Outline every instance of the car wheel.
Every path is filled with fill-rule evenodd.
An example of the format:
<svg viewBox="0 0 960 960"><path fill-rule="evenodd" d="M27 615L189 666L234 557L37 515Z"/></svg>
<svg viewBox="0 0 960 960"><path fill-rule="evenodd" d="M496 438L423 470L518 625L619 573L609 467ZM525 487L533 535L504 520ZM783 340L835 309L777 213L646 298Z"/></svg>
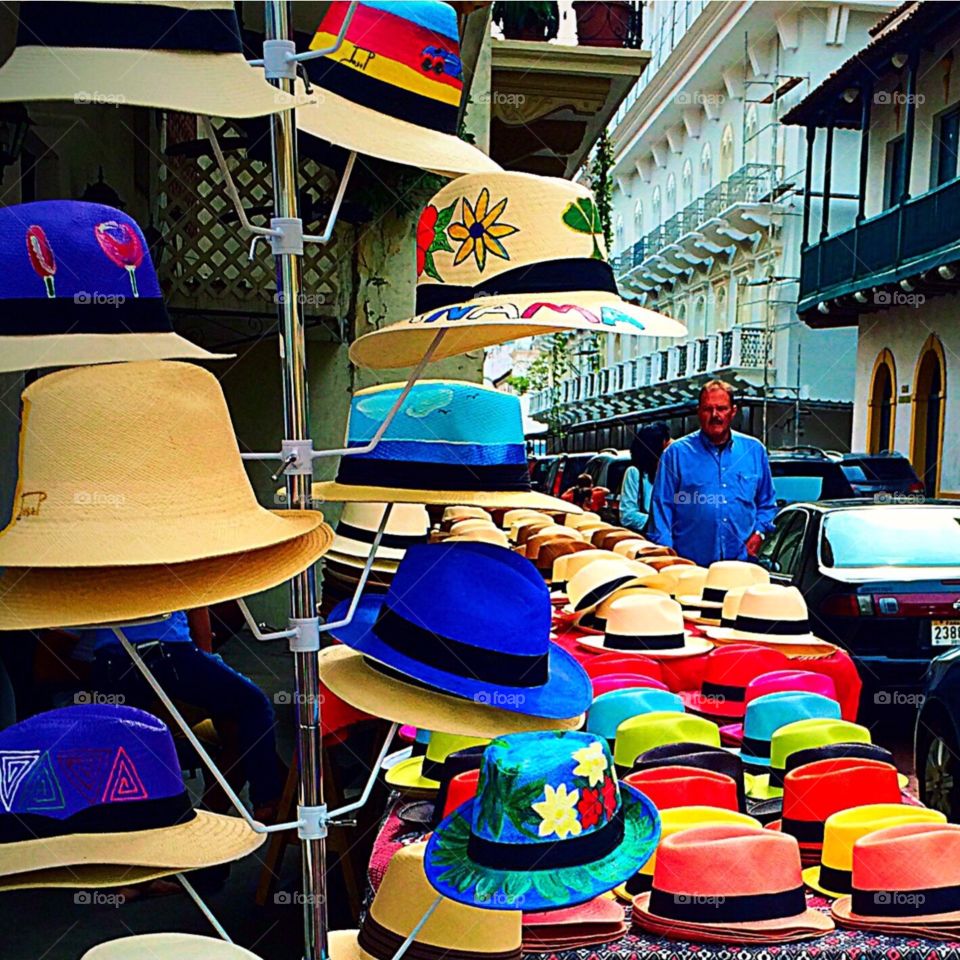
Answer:
<svg viewBox="0 0 960 960"><path fill-rule="evenodd" d="M944 813L953 823L960 819L960 751L954 735L943 722L937 721L927 724L925 735L921 737L916 761L921 800L926 806Z"/></svg>

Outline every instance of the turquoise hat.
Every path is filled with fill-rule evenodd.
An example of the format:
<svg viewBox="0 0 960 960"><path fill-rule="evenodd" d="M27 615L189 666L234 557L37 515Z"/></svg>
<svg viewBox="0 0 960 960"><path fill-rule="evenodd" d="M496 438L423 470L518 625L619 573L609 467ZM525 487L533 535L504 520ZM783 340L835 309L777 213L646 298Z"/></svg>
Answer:
<svg viewBox="0 0 960 960"><path fill-rule="evenodd" d="M588 901L627 881L651 857L659 840L660 822L655 806L640 792L617 780L607 741L587 732L513 733L493 740L484 753L476 795L442 821L431 836L425 852L425 872L430 883L441 895L458 902L486 909L537 911L570 906Z"/></svg>
<svg viewBox="0 0 960 960"><path fill-rule="evenodd" d="M770 766L771 741L777 729L793 722L809 719L841 719L841 714L838 702L823 695L799 691L781 691L756 698L747 705L744 720L744 732L741 748L741 758L744 764L766 768Z"/></svg>
<svg viewBox="0 0 960 960"><path fill-rule="evenodd" d="M685 708L681 696L668 691L650 688L625 688L607 692L596 697L589 708L587 716L586 730L605 738L611 745L615 741L617 728L621 722L635 716L657 711L683 712Z"/></svg>

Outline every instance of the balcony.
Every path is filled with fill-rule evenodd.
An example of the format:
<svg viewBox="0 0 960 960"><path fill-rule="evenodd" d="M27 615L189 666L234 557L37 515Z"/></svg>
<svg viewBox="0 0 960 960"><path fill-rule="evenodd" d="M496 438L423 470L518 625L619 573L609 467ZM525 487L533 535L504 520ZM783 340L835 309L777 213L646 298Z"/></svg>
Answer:
<svg viewBox="0 0 960 960"><path fill-rule="evenodd" d="M691 340L565 380L558 388L562 420L569 424L587 422L633 411L641 404L645 409L691 400L705 376L721 375L747 393L762 382L766 353L766 330L756 327L735 327L734 329ZM531 394L530 416L541 419L552 411L551 391L547 389Z"/></svg>
<svg viewBox="0 0 960 960"><path fill-rule="evenodd" d="M872 311L896 304L905 294L897 285L902 281L911 281L911 290L922 287L925 295L946 291L935 270L960 259L960 179L956 179L863 221L859 225L811 245L802 253L798 312L812 326L830 326L854 323L859 313ZM925 289L919 275L933 271L934 287ZM875 290L867 297L862 291L885 286L893 287L892 291ZM946 274L957 275L951 268Z"/></svg>
<svg viewBox="0 0 960 960"><path fill-rule="evenodd" d="M642 294L654 293L660 287L674 284L679 279L689 279L696 269L710 271L718 256L731 260L739 244L748 243L755 247L772 224L777 207L773 200L781 178L779 166L767 164L747 164L723 181L648 233L614 260L614 268L618 281L626 290Z"/></svg>

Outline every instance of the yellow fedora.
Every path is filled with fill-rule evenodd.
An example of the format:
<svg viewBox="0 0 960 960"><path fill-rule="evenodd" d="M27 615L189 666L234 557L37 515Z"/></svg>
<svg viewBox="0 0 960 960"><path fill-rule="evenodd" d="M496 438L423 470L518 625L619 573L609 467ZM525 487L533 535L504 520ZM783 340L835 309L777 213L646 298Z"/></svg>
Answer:
<svg viewBox="0 0 960 960"><path fill-rule="evenodd" d="M440 786L439 773L444 761L452 753L469 747L488 744L490 738L465 736L434 731L430 735L425 753L421 756L411 757L392 766L385 774L385 779L388 785L402 791L436 792Z"/></svg>
<svg viewBox="0 0 960 960"><path fill-rule="evenodd" d="M704 718L678 711L655 711L624 720L617 728L614 749L614 762L622 771L629 772L638 756L656 747L674 743L694 743L720 747L720 738L718 725Z"/></svg>

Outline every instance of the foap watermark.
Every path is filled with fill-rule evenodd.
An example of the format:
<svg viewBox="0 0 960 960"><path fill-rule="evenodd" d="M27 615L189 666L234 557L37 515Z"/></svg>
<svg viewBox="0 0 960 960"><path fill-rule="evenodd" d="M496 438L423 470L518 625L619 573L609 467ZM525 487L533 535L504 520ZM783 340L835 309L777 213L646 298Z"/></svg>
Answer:
<svg viewBox="0 0 960 960"><path fill-rule="evenodd" d="M123 506L126 500L125 495L121 493L105 491L95 491L79 490L74 493L73 501L75 505L82 506L86 506L109 507L114 508Z"/></svg>
<svg viewBox="0 0 960 960"><path fill-rule="evenodd" d="M876 306L898 306L921 307L925 302L926 298L924 294L913 292L908 292L900 290L876 290L873 295L873 300Z"/></svg>
<svg viewBox="0 0 960 960"><path fill-rule="evenodd" d="M673 897L674 903L678 905L690 905L705 906L715 908L719 908L726 902L726 898L722 896L696 895L675 894Z"/></svg>
<svg viewBox="0 0 960 960"><path fill-rule="evenodd" d="M924 905L926 900L926 895L919 893L909 893L898 891L878 891L873 894L873 901L876 906L886 907L898 905L914 907L919 907Z"/></svg>
<svg viewBox="0 0 960 960"><path fill-rule="evenodd" d="M312 905L323 904L325 900L322 894L306 894L300 891L280 891L274 894L273 901L276 906L295 906L302 907L306 905Z"/></svg>
<svg viewBox="0 0 960 960"><path fill-rule="evenodd" d="M700 491L679 491L674 494L674 503L677 505L696 505L700 506L713 505L727 505L727 499L725 495L713 493L704 493Z"/></svg>
<svg viewBox="0 0 960 960"><path fill-rule="evenodd" d="M127 300L126 296L119 294L107 294L96 291L79 291L74 294L73 301L75 305L83 305L104 307L105 306L117 308L123 305Z"/></svg>
<svg viewBox="0 0 960 960"><path fill-rule="evenodd" d="M925 701L925 695L921 693L909 693L897 690L879 690L874 693L873 700L874 704L880 706L903 706L918 707L922 706Z"/></svg>
<svg viewBox="0 0 960 960"><path fill-rule="evenodd" d="M492 691L490 692L478 692L473 697L474 702L482 705L508 709L515 709L521 706L525 703L525 695L512 693L508 694L500 691Z"/></svg>
<svg viewBox="0 0 960 960"><path fill-rule="evenodd" d="M515 93L506 93L495 91L490 93L478 95L475 99L477 103L501 106L509 106L518 107L524 105L527 99L526 95Z"/></svg>
<svg viewBox="0 0 960 960"><path fill-rule="evenodd" d="M500 891L487 894L481 894L478 890L475 895L475 902L478 904L483 904L491 908L504 908L509 909L522 910L526 898L522 895L513 895Z"/></svg>
<svg viewBox="0 0 960 960"><path fill-rule="evenodd" d="M126 900L125 894L117 893L109 893L98 890L84 891L86 890L75 891L73 898L74 904L80 906L109 906L115 908L122 906Z"/></svg>
<svg viewBox="0 0 960 960"><path fill-rule="evenodd" d="M324 696L318 692L311 692L289 691L283 690L275 693L273 697L273 701L275 705L304 704L311 705L315 704L322 705L324 702Z"/></svg>
<svg viewBox="0 0 960 960"><path fill-rule="evenodd" d="M75 104L83 104L106 105L118 107L126 103L127 99L125 95L116 93L109 93L98 91L79 91L74 94L73 100Z"/></svg>
<svg viewBox="0 0 960 960"><path fill-rule="evenodd" d="M327 304L328 300L327 295L320 293L314 293L302 292L297 295L292 295L279 290L273 298L275 304L279 305L296 302L303 306L323 306Z"/></svg>
<svg viewBox="0 0 960 960"><path fill-rule="evenodd" d="M126 701L125 695L113 693L108 693L92 690L87 691L79 691L75 693L73 698L76 705L124 705Z"/></svg>
<svg viewBox="0 0 960 960"><path fill-rule="evenodd" d="M874 95L874 103L878 105L905 105L910 104L921 105L925 103L926 98L924 94L911 94L898 90L891 91L877 91Z"/></svg>
<svg viewBox="0 0 960 960"><path fill-rule="evenodd" d="M891 491L885 491L874 494L873 499L876 504L910 504L923 503L925 500L925 493L911 493Z"/></svg>
<svg viewBox="0 0 960 960"><path fill-rule="evenodd" d="M684 91L677 94L674 98L674 102L679 105L720 106L726 101L726 96L718 92L703 92L701 91L689 92Z"/></svg>

